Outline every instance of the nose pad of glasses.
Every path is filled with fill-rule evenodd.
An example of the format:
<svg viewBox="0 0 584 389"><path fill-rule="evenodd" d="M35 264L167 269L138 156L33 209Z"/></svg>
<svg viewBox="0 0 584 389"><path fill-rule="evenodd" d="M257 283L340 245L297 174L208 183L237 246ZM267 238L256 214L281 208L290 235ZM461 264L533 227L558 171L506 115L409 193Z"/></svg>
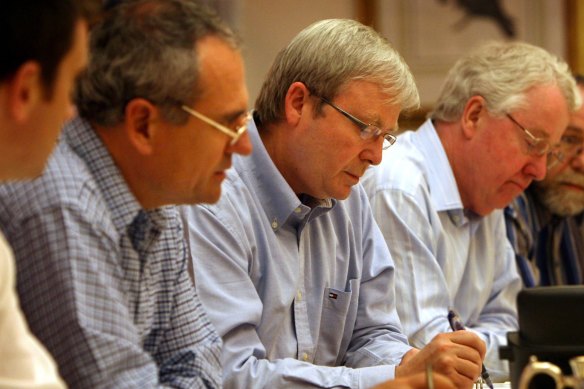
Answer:
<svg viewBox="0 0 584 389"><path fill-rule="evenodd" d="M546 166L547 170L549 170L565 160L565 156L563 152L559 151L552 151L547 154Z"/></svg>

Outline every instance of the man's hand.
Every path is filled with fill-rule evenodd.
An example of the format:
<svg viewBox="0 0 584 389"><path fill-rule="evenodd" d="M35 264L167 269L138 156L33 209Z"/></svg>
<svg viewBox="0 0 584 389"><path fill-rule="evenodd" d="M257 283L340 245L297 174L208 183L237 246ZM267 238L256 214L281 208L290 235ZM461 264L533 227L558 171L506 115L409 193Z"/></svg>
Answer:
<svg viewBox="0 0 584 389"><path fill-rule="evenodd" d="M412 350L404 355L401 363L396 369L396 377L401 377L425 371L426 365L431 365L433 370L444 375L452 381L458 389L471 388L474 382L480 375L483 361L486 351L486 347L483 341L475 334L469 331L462 330L449 333L443 333L436 336L430 343L420 350Z"/></svg>
<svg viewBox="0 0 584 389"><path fill-rule="evenodd" d="M388 381L375 387L374 389L425 389L430 387L429 380L433 381L433 389L456 389L455 385L446 377L437 373L433 373L429 378L425 373L418 373L413 375L399 378L391 381Z"/></svg>

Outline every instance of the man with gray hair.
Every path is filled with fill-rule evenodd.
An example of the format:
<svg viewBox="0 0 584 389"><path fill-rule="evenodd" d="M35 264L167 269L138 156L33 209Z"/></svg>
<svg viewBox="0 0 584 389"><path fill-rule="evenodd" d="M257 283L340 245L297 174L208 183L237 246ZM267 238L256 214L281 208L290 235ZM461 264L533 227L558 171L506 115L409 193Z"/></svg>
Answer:
<svg viewBox="0 0 584 389"><path fill-rule="evenodd" d="M431 365L436 372L443 373L460 387L469 387L479 373L485 346L475 334L467 333L441 335L424 350L412 350L403 334L395 308L397 302L394 293L394 264L371 213L366 195L358 183L367 167L380 163L382 150L393 144L399 113L417 106L419 99L411 73L403 60L387 41L370 28L350 20L323 20L304 29L278 54L256 101L256 110L249 127L254 152L250 158L235 158L224 185L225 194L216 205L184 207L183 214L188 227L197 290L206 309L224 341L223 357L225 386L231 388L313 388L318 387L369 388L386 380L424 371ZM398 380L386 387L406 385Z"/></svg>
<svg viewBox="0 0 584 389"><path fill-rule="evenodd" d="M502 209L506 206L534 180L540 180L546 175L546 163L555 159L555 147L568 122L569 114L579 105L579 96L566 64L539 48L527 43L487 43L456 62L448 74L434 110L427 121L416 131L403 133L398 139L398 145L383 157L383 164L367 171L364 183L374 214L396 263L396 294L402 303L397 308L405 332L413 346L423 347L438 333L451 331L448 318L449 310L454 309L470 331L479 335L487 347L485 365L493 380L508 379L508 365L498 357L498 347L506 342L506 333L517 329L516 298L521 282L516 270L513 251L506 238Z"/></svg>
<svg viewBox="0 0 584 389"><path fill-rule="evenodd" d="M222 388L220 359L221 340L207 318L188 276L188 256L177 208L165 205L217 201L221 184L233 153L250 154L251 146L245 131L247 99L242 59L234 36L212 13L189 0L138 0L115 5L102 23L92 29L89 67L77 85L75 100L80 116L69 122L43 176L34 182L0 187L0 225L13 246L20 271L18 286L24 311L33 331L52 353L69 388Z"/></svg>
<svg viewBox="0 0 584 389"><path fill-rule="evenodd" d="M584 284L584 153L584 105L571 115L569 124L561 138L559 151L563 154L563 160L550 168L544 180L532 183L528 189L514 200L512 204L504 210L507 224L507 234L516 254L517 265L525 287L574 284ZM584 77L576 76L580 95L584 96Z"/></svg>

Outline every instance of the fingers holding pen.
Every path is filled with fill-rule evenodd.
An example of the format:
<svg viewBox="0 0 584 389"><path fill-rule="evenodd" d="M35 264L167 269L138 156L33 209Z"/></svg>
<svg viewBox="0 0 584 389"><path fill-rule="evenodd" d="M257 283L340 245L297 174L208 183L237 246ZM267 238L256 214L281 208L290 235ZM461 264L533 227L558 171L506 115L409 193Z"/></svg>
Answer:
<svg viewBox="0 0 584 389"><path fill-rule="evenodd" d="M481 372L483 359L486 351L486 347L483 341L475 334L469 331L462 330L451 333L445 333L437 335L426 347L430 346L435 356L436 361L432 363L436 371L441 372L449 377L460 388L470 388Z"/></svg>
<svg viewBox="0 0 584 389"><path fill-rule="evenodd" d="M468 356L467 354L469 360L476 360L475 352L478 353L478 357L482 363L486 354L486 345L484 341L477 335L473 332L468 330L463 330L450 333L440 334L447 336L451 342L458 344L464 347L459 350L468 352L472 350ZM466 354L464 353L460 356L462 357Z"/></svg>
<svg viewBox="0 0 584 389"><path fill-rule="evenodd" d="M424 371L425 366L431 364L434 371L439 373L445 376L453 382L457 388L471 388L475 380L480 374L482 366L482 362L485 352L485 346L483 341L475 334L469 331L462 331L448 333L442 333L433 338L431 342L420 350L404 358L395 373L401 375Z"/></svg>

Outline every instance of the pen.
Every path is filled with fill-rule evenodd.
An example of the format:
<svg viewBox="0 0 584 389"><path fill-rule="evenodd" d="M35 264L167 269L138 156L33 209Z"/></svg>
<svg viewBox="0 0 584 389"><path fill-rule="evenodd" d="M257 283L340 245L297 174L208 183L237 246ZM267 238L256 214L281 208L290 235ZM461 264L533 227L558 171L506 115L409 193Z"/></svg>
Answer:
<svg viewBox="0 0 584 389"><path fill-rule="evenodd" d="M458 314L451 308L448 313L448 319L450 326L453 331L466 330ZM493 389L494 387L488 372L482 363L482 369L481 376L482 378L490 389Z"/></svg>

